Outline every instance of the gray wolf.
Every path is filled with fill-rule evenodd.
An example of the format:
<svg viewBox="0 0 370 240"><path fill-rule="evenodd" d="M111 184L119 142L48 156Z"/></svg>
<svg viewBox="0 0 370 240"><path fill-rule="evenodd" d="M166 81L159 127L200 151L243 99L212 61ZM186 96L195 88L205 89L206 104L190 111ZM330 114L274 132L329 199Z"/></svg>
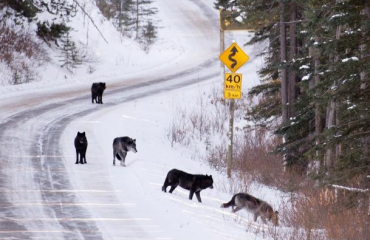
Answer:
<svg viewBox="0 0 370 240"><path fill-rule="evenodd" d="M136 145L136 139L133 139L129 137L125 136L126 137L118 137L114 139L113 144L113 165L115 165L115 158L117 157L118 160L121 161L121 165L123 166L127 166L125 164L125 159L128 151L131 151L135 153L137 152Z"/></svg>
<svg viewBox="0 0 370 240"><path fill-rule="evenodd" d="M76 137L75 138L74 143L76 150L76 160L75 164L79 164L78 163L82 164L87 163L86 160L86 152L88 144L87 138L86 137L85 132L82 133L78 132Z"/></svg>
<svg viewBox="0 0 370 240"><path fill-rule="evenodd" d="M92 98L92 103L94 103L94 99L97 104L103 104L102 99L103 93L106 88L106 83L100 82L98 83L93 83L91 88Z"/></svg>
<svg viewBox="0 0 370 240"><path fill-rule="evenodd" d="M228 203L223 203L220 208L227 208L231 206L232 208L232 212L234 213L242 209L245 209L250 212L254 214L254 220L255 222L260 215L262 220L266 225L266 219L270 221L276 226L278 225L278 213L277 211L273 211L273 209L269 204L264 201L257 198L246 193L236 193Z"/></svg>
<svg viewBox="0 0 370 240"><path fill-rule="evenodd" d="M203 202L201 201L200 192L205 189L209 188L213 189L213 179L211 175L201 175L197 174L197 175L190 174L180 170L175 169L171 169L168 173L164 182L164 184L162 187L162 191L166 192L166 188L171 185L171 187L169 191L171 194L175 189L178 186L190 191L189 198L191 201L194 193L195 193L197 198L199 202Z"/></svg>

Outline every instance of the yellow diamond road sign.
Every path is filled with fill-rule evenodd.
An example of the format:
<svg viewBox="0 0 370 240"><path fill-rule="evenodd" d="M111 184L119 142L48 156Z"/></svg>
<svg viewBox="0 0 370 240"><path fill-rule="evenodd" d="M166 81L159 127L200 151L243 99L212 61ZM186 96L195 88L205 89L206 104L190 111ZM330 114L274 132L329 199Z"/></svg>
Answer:
<svg viewBox="0 0 370 240"><path fill-rule="evenodd" d="M220 60L228 67L231 72L235 72L244 64L249 60L249 56L235 43L233 43L230 47L225 50L220 56Z"/></svg>

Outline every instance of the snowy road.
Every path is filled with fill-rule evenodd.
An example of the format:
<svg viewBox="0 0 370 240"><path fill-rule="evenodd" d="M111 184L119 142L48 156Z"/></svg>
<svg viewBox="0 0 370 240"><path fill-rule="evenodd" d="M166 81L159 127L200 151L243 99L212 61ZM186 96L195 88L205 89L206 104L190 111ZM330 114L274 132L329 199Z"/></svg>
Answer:
<svg viewBox="0 0 370 240"><path fill-rule="evenodd" d="M0 188L1 195L0 200L0 239L144 239L148 237L148 232L156 230L149 224L145 224L149 219L128 215L124 209L130 207L132 203L123 203L116 198L121 192L112 188L109 182L101 181L99 185L83 189L79 188L80 185L71 181L79 178L73 175L93 174L81 168L71 173L66 163L74 160L66 158L61 147L62 143L61 137L66 127L73 122L86 115L124 103L207 80L218 75L218 59L212 56L202 56L203 60L193 61L189 60L187 69L183 69L176 73L176 69L162 77L140 77L123 82L116 82L109 85L104 97L104 105L90 104L90 98L89 89L60 90L52 92L40 91L36 94L20 94L3 100L0 105L0 109L3 113L0 120L0 143L1 147L0 156L1 161ZM197 26L206 39L210 37L217 31L207 29L210 23L204 24L197 20L196 16L189 16L187 9L177 9L181 4L172 6L177 14L182 13L186 17L183 24ZM203 4L190 1L203 11L214 21L217 16ZM104 177L104 172L100 171L96 178ZM125 229L120 229L120 223L126 222ZM81 199L94 199L94 202L81 201ZM169 6L175 1L166 1ZM95 212L94 216L90 215L90 210Z"/></svg>
<svg viewBox="0 0 370 240"><path fill-rule="evenodd" d="M111 211L116 208L121 209L122 205L114 202L116 192L112 190L106 190L106 186L101 186L97 189L74 189L74 185L70 182L68 172L64 163L71 160L63 158L63 154L60 149L60 138L66 126L80 117L97 111L97 108L104 108L148 96L208 79L213 76L207 75L203 77L194 77L183 74L187 79L183 80L170 77L132 86L119 88L107 92L104 98L105 105L94 105L89 103L90 95L69 99L63 102L49 104L20 112L4 120L0 127L0 143L3 149L0 154L2 162L1 175L1 188L2 196L0 207L2 218L0 234L7 239L26 239L33 235L43 238L45 233L53 233L61 239L76 239L76 235L89 239L101 239L100 230L95 225L95 221L104 221L125 220L115 218L116 214L100 219L93 219L81 207L89 207L104 206L107 212ZM76 191L87 195L94 194L99 203L80 203L75 196ZM140 230L132 230L132 236L145 235L145 231ZM117 214L121 217L126 214Z"/></svg>

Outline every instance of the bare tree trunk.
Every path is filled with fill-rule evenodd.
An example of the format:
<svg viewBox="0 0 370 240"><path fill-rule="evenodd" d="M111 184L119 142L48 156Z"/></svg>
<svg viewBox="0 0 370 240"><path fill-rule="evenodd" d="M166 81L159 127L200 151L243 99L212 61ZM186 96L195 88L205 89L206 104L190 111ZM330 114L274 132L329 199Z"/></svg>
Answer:
<svg viewBox="0 0 370 240"><path fill-rule="evenodd" d="M319 84L320 80L319 74L320 62L320 53L316 47L312 46L309 49L309 55L313 57L314 61L314 77L313 79L309 81L309 89L313 89L314 88ZM310 129L310 133L309 138L311 140L316 136L322 133L323 131L323 122L322 124L323 119L320 107L320 106L316 97L315 102L315 126L314 131ZM316 161L315 168L320 169L323 165L323 159L319 156L319 152L317 150L314 155L312 160ZM315 91L315 97L322 94L320 92L317 88ZM315 37L315 42L319 42L321 40L317 37ZM317 140L316 139L315 145L319 145L321 143Z"/></svg>
<svg viewBox="0 0 370 240"><path fill-rule="evenodd" d="M323 122L320 106L317 99L315 101L315 137L323 132L323 127L322 120ZM318 86L320 82L319 72L320 64L320 54L317 49L315 49L314 58L314 65L315 69L314 72L315 76L314 77L314 86ZM323 165L323 161L322 157L319 156L318 152L316 152L316 158L319 162L319 166L318 166L320 169ZM315 41L318 42L321 40L317 37L315 37ZM320 143L317 139L315 145L319 145ZM320 95L321 93L317 91L316 91L315 95L316 94Z"/></svg>
<svg viewBox="0 0 370 240"><path fill-rule="evenodd" d="M337 108L338 108L337 104L334 100L330 100L330 101L327 107L326 116L326 127L329 128L338 124L337 113ZM335 148L333 149L329 146L326 152L325 158L326 166L329 170L331 168L333 164L333 160L334 156L333 155L333 151L335 149L335 152L338 153L340 149L340 147L339 146L335 146ZM340 39L341 32L342 28L342 26L338 26L336 30L336 39ZM338 62L340 57L336 56L334 58L334 62ZM332 84L336 85L336 81ZM341 0L336 0L339 1Z"/></svg>
<svg viewBox="0 0 370 240"><path fill-rule="evenodd" d="M335 112L336 108L336 103L332 100L331 99L327 107L326 116L326 126L328 129L335 125L336 121L335 120L336 116ZM325 164L327 168L331 168L333 163L333 151L332 147L329 146L326 152L325 161L326 164Z"/></svg>
<svg viewBox="0 0 370 240"><path fill-rule="evenodd" d="M286 60L286 27L284 19L285 9L285 5L284 1L281 0L279 3L280 9L280 56L281 64L285 66ZM288 119L288 93L287 71L284 66L281 70L281 89L282 111L282 124L283 124L287 123Z"/></svg>
<svg viewBox="0 0 370 240"><path fill-rule="evenodd" d="M135 20L136 26L136 40L139 36L139 0L136 0L136 22Z"/></svg>
<svg viewBox="0 0 370 240"><path fill-rule="evenodd" d="M291 10L290 8L291 13L290 20L290 60L293 61L296 59L297 51L296 30L296 22L297 6L295 2L294 1L291 5ZM289 106L289 113L288 117L294 117L295 115L296 90L296 71L292 69L290 69L289 78L289 87L288 94L289 100L288 98Z"/></svg>

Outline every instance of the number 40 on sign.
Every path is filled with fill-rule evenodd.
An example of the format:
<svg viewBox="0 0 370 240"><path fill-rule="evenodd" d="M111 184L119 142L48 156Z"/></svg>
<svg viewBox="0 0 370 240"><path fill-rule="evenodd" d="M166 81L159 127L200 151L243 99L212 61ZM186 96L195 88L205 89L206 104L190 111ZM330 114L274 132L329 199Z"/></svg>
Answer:
<svg viewBox="0 0 370 240"><path fill-rule="evenodd" d="M224 98L227 99L239 99L241 98L242 86L242 74L232 73L227 73L225 74L224 89Z"/></svg>

